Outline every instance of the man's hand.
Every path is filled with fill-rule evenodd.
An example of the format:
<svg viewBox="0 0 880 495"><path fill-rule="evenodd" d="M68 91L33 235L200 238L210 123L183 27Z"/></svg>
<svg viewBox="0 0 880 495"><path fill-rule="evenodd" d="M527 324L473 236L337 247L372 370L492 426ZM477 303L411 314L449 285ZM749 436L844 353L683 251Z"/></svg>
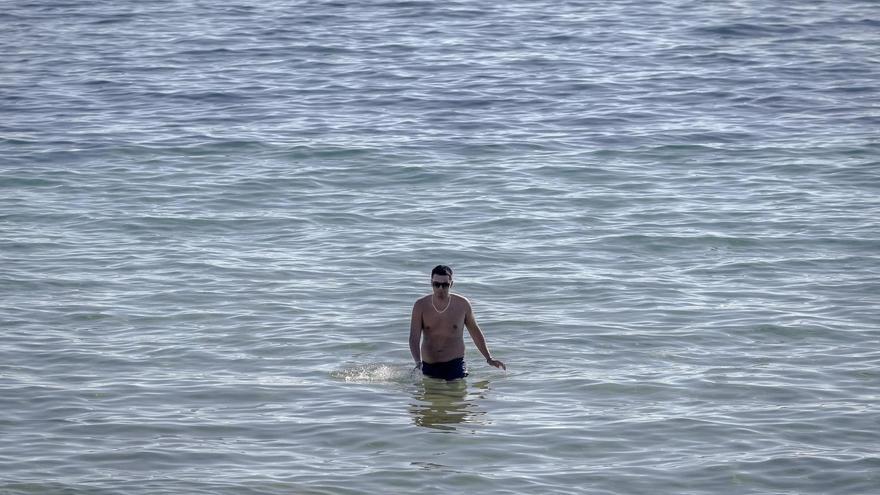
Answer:
<svg viewBox="0 0 880 495"><path fill-rule="evenodd" d="M490 358L488 360L487 358L487 363L494 367L499 368L500 368L506 371L506 367L504 363L498 360L497 360Z"/></svg>

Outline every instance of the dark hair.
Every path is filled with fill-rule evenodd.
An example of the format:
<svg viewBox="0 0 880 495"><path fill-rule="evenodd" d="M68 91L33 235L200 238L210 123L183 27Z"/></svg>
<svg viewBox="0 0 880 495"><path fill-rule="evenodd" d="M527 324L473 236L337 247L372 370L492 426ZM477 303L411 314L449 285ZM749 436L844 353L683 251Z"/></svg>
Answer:
<svg viewBox="0 0 880 495"><path fill-rule="evenodd" d="M453 271L451 267L444 265L438 265L434 267L431 273L432 279L434 275L445 276L449 276L451 280L453 275Z"/></svg>

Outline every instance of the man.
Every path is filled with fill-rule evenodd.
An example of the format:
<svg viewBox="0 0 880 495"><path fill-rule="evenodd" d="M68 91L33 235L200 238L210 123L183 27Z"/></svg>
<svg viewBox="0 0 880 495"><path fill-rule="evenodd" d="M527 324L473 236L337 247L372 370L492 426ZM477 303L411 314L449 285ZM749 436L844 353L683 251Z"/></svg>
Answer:
<svg viewBox="0 0 880 495"><path fill-rule="evenodd" d="M487 347L481 329L477 324L469 301L460 295L451 293L453 271L449 266L438 265L431 272L432 293L417 300L413 306L409 343L411 352L417 368L421 369L424 375L435 378L452 380L464 377L468 375L464 361L465 348L462 330L466 327L474 343L490 365L507 370L506 366L500 361L493 359Z"/></svg>

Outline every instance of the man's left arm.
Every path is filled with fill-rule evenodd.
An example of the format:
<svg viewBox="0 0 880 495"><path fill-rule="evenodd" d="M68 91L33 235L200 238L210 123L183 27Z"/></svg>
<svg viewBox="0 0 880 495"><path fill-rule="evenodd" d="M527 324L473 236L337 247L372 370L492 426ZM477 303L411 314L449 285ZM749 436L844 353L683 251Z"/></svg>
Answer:
<svg viewBox="0 0 880 495"><path fill-rule="evenodd" d="M498 360L493 359L487 347L484 336L480 328L475 319L472 308L468 302L465 317L465 325L474 343L483 356L486 358L487 363L494 367L506 370L506 367L504 363Z"/></svg>
<svg viewBox="0 0 880 495"><path fill-rule="evenodd" d="M411 319L411 325L409 339L409 345L416 368L421 368L421 356L420 345L423 329L423 325L421 312L418 300L413 307Z"/></svg>

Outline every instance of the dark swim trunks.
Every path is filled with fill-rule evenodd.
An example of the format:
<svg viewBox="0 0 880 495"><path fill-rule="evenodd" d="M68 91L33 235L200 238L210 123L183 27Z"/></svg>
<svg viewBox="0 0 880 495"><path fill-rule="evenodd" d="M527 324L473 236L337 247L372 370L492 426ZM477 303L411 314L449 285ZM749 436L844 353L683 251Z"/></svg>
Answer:
<svg viewBox="0 0 880 495"><path fill-rule="evenodd" d="M424 375L434 378L449 380L459 379L468 376L467 370L463 358L457 358L446 362L432 363L422 362L422 371Z"/></svg>

